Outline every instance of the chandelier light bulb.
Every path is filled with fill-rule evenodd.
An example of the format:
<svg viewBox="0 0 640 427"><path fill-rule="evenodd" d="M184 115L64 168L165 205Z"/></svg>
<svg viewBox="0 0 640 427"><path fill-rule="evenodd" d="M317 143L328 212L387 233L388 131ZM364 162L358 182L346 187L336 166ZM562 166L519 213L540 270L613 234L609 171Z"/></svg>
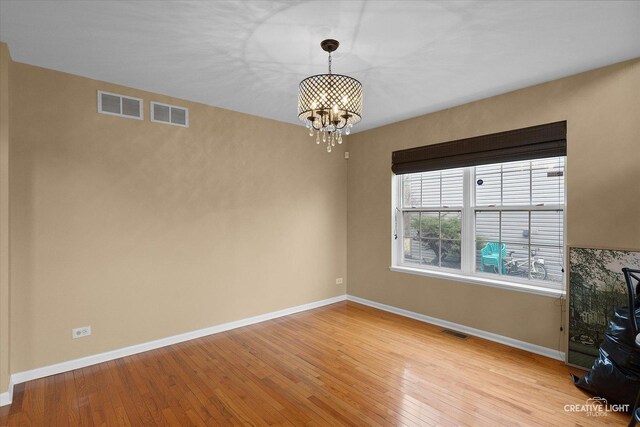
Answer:
<svg viewBox="0 0 640 427"><path fill-rule="evenodd" d="M314 131L312 127L310 125L309 127L309 136L313 137Z"/></svg>

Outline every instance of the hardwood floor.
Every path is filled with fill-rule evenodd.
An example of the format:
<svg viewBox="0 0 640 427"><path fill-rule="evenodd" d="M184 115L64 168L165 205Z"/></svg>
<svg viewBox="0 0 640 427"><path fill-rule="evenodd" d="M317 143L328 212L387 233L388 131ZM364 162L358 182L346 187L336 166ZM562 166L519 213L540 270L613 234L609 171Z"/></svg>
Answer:
<svg viewBox="0 0 640 427"><path fill-rule="evenodd" d="M17 385L13 403L0 409L0 425L66 426L71 425L313 425L465 425L472 426L527 425L557 426L570 425L626 425L627 414L609 413L603 417L589 417L585 413L564 411L565 404L584 404L588 396L572 385L569 376L570 369L560 362L473 337L463 340L441 333L441 328L350 302L342 302L321 308Z"/></svg>

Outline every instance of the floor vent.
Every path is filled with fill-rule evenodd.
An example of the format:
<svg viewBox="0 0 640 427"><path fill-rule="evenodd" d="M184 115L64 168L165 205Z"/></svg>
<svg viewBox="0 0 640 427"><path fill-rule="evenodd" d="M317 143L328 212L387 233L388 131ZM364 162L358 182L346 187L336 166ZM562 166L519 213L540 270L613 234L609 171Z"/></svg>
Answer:
<svg viewBox="0 0 640 427"><path fill-rule="evenodd" d="M452 330L444 329L441 332L441 333L452 336L459 339L464 340L468 339L469 337L468 335L458 332Z"/></svg>

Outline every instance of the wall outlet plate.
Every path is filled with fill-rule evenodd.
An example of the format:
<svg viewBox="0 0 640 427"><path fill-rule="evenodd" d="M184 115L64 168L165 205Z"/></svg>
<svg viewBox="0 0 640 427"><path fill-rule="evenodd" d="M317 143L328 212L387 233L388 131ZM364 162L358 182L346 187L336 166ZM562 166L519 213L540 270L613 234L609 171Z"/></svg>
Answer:
<svg viewBox="0 0 640 427"><path fill-rule="evenodd" d="M86 326L84 327L83 327L72 329L72 338L74 339L84 337L91 335L91 328L90 326Z"/></svg>
<svg viewBox="0 0 640 427"><path fill-rule="evenodd" d="M336 284L339 285L343 284L343 278L337 278L336 280Z"/></svg>

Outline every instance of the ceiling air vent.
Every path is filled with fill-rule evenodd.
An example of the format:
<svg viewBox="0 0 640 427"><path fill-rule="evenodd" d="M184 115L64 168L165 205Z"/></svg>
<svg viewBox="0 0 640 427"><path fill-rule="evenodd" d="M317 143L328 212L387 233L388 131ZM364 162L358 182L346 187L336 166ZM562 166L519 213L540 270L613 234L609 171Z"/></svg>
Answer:
<svg viewBox="0 0 640 427"><path fill-rule="evenodd" d="M155 102L151 102L151 121L175 125L184 127L188 127L188 109L183 107L176 106Z"/></svg>
<svg viewBox="0 0 640 427"><path fill-rule="evenodd" d="M97 91L98 109L99 113L141 120L143 119L143 103L142 99L101 91Z"/></svg>

